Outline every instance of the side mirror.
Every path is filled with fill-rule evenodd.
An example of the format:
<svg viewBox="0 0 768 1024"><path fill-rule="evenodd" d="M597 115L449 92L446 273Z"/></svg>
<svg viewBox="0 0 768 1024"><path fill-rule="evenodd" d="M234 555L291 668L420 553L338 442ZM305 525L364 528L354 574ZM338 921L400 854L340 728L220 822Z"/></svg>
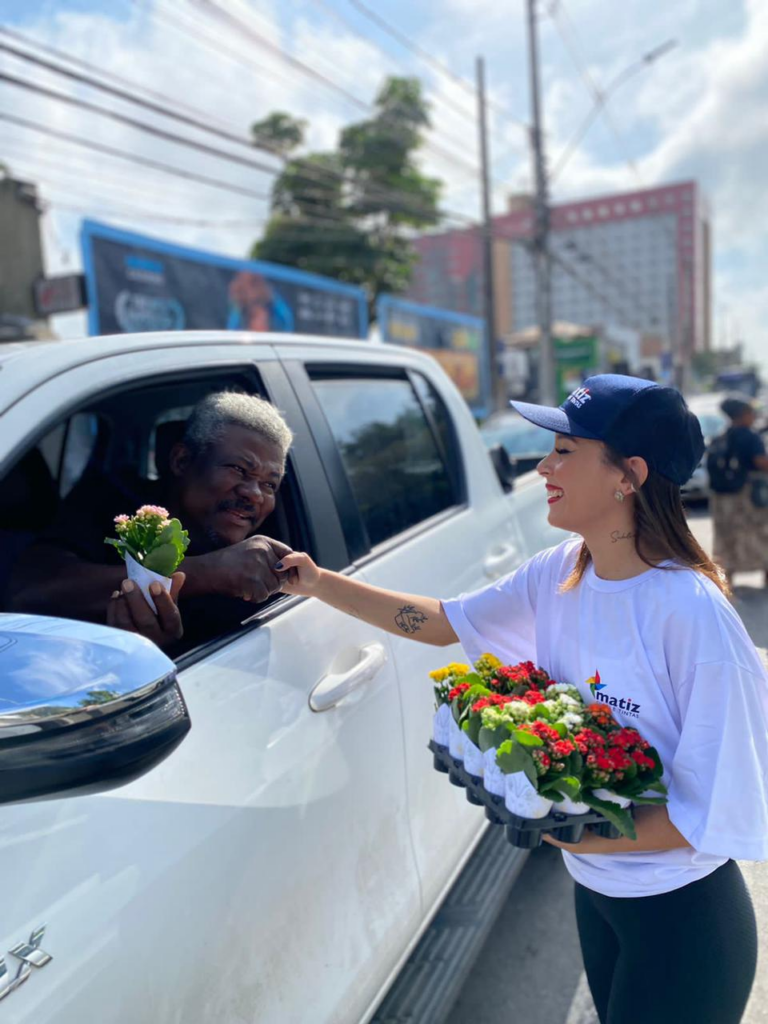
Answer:
<svg viewBox="0 0 768 1024"><path fill-rule="evenodd" d="M130 781L156 766L180 743L192 725L178 684L173 662L152 643L135 634L88 623L28 615L0 614L0 803L78 792L101 792Z"/></svg>
<svg viewBox="0 0 768 1024"><path fill-rule="evenodd" d="M514 487L514 480L517 473L517 465L516 461L510 457L507 451L501 443L497 443L487 450L502 487L505 492L511 492Z"/></svg>

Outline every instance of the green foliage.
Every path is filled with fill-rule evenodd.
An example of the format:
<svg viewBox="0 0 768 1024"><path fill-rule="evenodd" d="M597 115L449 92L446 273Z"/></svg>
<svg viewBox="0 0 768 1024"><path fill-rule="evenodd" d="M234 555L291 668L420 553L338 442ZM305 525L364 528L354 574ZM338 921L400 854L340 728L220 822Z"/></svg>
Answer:
<svg viewBox="0 0 768 1024"><path fill-rule="evenodd" d="M272 215L263 238L252 247L254 258L291 265L366 287L372 309L379 294L403 292L410 283L416 256L408 232L438 224L440 217L438 206L442 182L422 174L414 160L429 124L429 111L418 78L388 77L376 99L373 117L343 129L336 152L311 154L289 160L272 189ZM287 157L303 140L304 124L276 111L252 128L257 143Z"/></svg>
<svg viewBox="0 0 768 1024"><path fill-rule="evenodd" d="M286 113L277 111L270 114L262 120L253 124L251 130L254 144L278 155L285 156L291 152L304 141L307 122L302 119L297 119Z"/></svg>
<svg viewBox="0 0 768 1024"><path fill-rule="evenodd" d="M633 819L628 810L620 808L618 804L595 797L593 793L587 791L582 794L580 799L591 808L599 812L619 829L621 834L635 841L637 836Z"/></svg>

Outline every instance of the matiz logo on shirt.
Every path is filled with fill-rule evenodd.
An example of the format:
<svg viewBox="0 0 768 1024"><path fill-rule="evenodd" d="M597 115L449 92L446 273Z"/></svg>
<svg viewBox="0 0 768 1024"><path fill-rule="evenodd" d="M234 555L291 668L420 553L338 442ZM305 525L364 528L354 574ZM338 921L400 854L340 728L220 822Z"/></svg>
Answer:
<svg viewBox="0 0 768 1024"><path fill-rule="evenodd" d="M607 689L607 684L602 682L600 676L599 671L596 670L595 676L591 677L587 680L590 690L595 701L605 704L617 710L627 717L639 717L640 705L632 701L631 698L617 698L605 692Z"/></svg>
<svg viewBox="0 0 768 1024"><path fill-rule="evenodd" d="M568 400L578 408L582 408L592 397L588 388L582 387L577 389L570 395Z"/></svg>

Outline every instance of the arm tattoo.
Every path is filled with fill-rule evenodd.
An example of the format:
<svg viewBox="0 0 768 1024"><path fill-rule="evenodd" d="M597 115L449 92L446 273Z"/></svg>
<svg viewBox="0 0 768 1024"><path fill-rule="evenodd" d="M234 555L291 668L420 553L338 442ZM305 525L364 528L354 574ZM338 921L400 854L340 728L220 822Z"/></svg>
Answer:
<svg viewBox="0 0 768 1024"><path fill-rule="evenodd" d="M618 530L611 532L611 537L613 544L623 540L634 539L636 533L632 532L622 533Z"/></svg>
<svg viewBox="0 0 768 1024"><path fill-rule="evenodd" d="M399 612L395 618L396 625L406 634L411 634L420 630L422 624L426 622L428 618L424 613L418 611L412 606L405 606L400 608Z"/></svg>

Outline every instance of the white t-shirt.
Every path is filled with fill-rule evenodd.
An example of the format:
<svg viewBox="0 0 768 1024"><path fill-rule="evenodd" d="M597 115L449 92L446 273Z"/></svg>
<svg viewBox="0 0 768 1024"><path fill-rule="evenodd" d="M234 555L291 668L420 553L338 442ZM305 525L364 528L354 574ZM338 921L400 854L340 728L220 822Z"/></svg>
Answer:
<svg viewBox="0 0 768 1024"><path fill-rule="evenodd" d="M627 580L611 581L598 578L591 563L578 587L563 594L559 588L573 566L581 540L569 540L534 557L509 576L477 592L442 603L468 657L474 662L484 651L495 654L507 665L531 659L557 681L575 684L588 704L596 700L589 688L599 671L601 701L610 706L618 722L635 728L660 752L669 793L668 816L692 847L667 851L585 855L563 852L567 869L578 882L599 893L617 897L647 896L671 891L709 874L728 859L768 860L768 675L738 615L715 585L695 570L654 568Z"/></svg>

